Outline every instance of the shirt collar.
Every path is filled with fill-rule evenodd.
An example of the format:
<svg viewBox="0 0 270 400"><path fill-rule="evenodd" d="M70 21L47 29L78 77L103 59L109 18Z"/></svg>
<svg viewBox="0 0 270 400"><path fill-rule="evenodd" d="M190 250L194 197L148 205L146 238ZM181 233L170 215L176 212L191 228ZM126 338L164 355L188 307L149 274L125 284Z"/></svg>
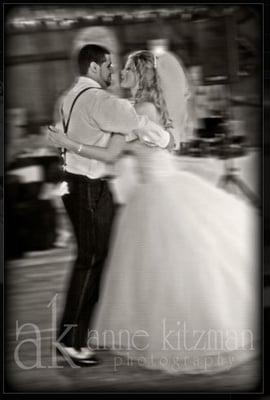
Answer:
<svg viewBox="0 0 270 400"><path fill-rule="evenodd" d="M97 82L91 78L86 76L79 76L78 81L79 84L91 84L91 87L94 87L101 88L101 85Z"/></svg>

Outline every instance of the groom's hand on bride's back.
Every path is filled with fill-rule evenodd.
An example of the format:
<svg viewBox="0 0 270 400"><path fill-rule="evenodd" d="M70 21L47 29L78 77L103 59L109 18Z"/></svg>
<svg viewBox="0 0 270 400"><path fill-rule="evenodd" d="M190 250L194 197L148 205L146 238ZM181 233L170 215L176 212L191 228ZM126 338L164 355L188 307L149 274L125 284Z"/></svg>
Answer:
<svg viewBox="0 0 270 400"><path fill-rule="evenodd" d="M47 128L47 141L49 146L56 147L61 147L61 144L59 144L59 131L55 126L51 125L50 124Z"/></svg>

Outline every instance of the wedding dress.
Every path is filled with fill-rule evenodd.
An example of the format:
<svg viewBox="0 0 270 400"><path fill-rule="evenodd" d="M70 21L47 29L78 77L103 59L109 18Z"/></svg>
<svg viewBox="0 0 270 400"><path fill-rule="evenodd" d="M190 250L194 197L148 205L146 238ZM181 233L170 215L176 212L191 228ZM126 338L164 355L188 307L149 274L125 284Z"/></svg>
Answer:
<svg viewBox="0 0 270 400"><path fill-rule="evenodd" d="M126 204L121 207L114 226L109 255L102 282L100 297L90 337L93 345L108 347L118 355L123 355L125 360L137 360L143 367L162 370L172 373L213 373L229 369L258 354L259 337L259 294L260 290L259 229L258 211L234 196L218 188L196 175L187 171L179 170L179 164L171 153L156 146L151 147L142 141L133 144L138 180Z"/></svg>

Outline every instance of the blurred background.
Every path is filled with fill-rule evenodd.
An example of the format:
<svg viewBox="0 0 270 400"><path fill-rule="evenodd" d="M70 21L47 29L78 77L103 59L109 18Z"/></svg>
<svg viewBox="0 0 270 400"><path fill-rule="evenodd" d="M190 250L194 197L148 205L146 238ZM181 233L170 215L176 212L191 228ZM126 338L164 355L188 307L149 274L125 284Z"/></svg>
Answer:
<svg viewBox="0 0 270 400"><path fill-rule="evenodd" d="M58 153L46 143L46 126L54 122L56 101L72 84L77 74L72 55L83 43L93 42L108 46L113 54L116 73L110 90L119 96L128 97L118 86L118 74L123 66L127 54L137 49L149 49L155 52L169 51L176 55L184 67L190 85L189 116L180 146L175 153L179 159L179 166L189 169L235 193L255 206L260 208L260 161L262 138L262 10L259 4L235 5L128 5L95 5L26 5L5 7L5 165L6 202L5 251L9 272L10 306L15 316L10 320L9 332L14 341L14 322L18 314L21 321L36 320L43 331L49 331L45 306L55 293L64 294L63 282L68 274L75 251L72 232L64 211L60 196L60 180L61 174ZM33 382L23 378L23 384L33 386Z"/></svg>
<svg viewBox="0 0 270 400"><path fill-rule="evenodd" d="M11 186L9 204L18 204L39 197L40 203L23 208L18 221L14 221L15 226L28 225L29 232L22 233L18 242L23 249L15 248L13 239L9 251L12 257L32 247L49 246L56 242L56 224L55 205L51 207L50 200L55 197L59 175L57 152L46 144L45 127L54 121L55 106L60 96L72 84L77 72L72 57L74 50L87 41L106 44L113 53L116 72L111 90L122 97L128 95L119 90L117 78L125 60L125 56L132 51L147 48L157 52L168 50L174 53L184 65L189 82L192 96L189 102L190 117L182 136L179 154L193 157L191 169L197 170L197 164L201 165L199 158L204 158L205 166L211 157L218 159L245 155L253 148L251 159L256 158L254 149L260 148L262 139L261 112L262 69L261 60L261 22L260 7L253 5L181 6L147 5L124 5L58 6L24 6L6 7L5 24L5 132L7 181ZM244 161L246 179L250 180L246 193L254 198L259 195L258 180L259 169ZM33 241L30 234L32 228L26 222L37 224L37 220L27 215L27 207L33 217L35 208L39 219L46 214L46 221L39 221L43 231L40 239L36 228ZM45 224L51 226L51 233L44 239ZM222 174L223 164L219 163L218 172ZM14 229L10 229L10 234L14 238ZM34 244L41 239L41 245ZM211 176L216 181L219 176ZM210 176L206 170L205 176Z"/></svg>
<svg viewBox="0 0 270 400"><path fill-rule="evenodd" d="M6 110L11 113L14 125L24 127L28 134L38 134L42 126L51 122L55 103L59 96L72 84L75 72L70 60L74 42L94 38L104 43L109 43L119 58L120 68L125 56L131 51L152 47L167 48L180 58L196 85L208 87L210 100L214 104L205 104L205 108L221 107L220 100L225 100L221 94L222 88L214 90L213 86L232 84L232 94L230 106L234 108L235 119L245 122L245 134L249 143L257 146L260 142L260 137L257 133L261 113L255 108L260 106L261 74L261 29L260 8L251 5L245 6L166 6L162 5L148 6L140 5L120 6L112 5L108 7L100 5L82 6L35 6L13 7L6 13L5 68L6 85L7 89ZM89 29L83 34L82 29L87 27L97 27L92 34ZM106 29L97 31L98 26Z"/></svg>

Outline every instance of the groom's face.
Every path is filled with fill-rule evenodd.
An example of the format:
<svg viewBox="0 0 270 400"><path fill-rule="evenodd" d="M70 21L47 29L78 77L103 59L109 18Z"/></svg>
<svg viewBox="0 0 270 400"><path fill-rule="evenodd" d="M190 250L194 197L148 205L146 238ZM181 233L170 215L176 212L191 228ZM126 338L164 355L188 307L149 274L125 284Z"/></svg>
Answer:
<svg viewBox="0 0 270 400"><path fill-rule="evenodd" d="M99 76L100 82L103 87L107 87L111 85L112 79L112 71L113 73L111 58L110 54L105 54L105 61L100 65Z"/></svg>

